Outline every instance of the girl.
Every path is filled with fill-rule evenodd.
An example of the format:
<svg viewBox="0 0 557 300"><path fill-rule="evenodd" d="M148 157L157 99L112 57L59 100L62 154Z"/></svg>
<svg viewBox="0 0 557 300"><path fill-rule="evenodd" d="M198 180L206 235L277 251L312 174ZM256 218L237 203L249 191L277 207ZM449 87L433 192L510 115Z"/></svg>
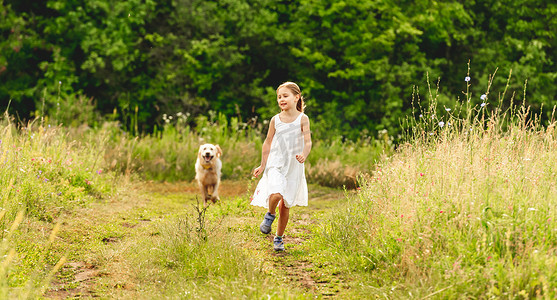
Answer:
<svg viewBox="0 0 557 300"><path fill-rule="evenodd" d="M274 251L284 251L284 246L282 238L289 219L289 209L293 206L308 206L308 192L304 169L304 163L311 150L312 146L309 119L303 112L305 106L300 89L296 83L286 81L277 88L277 101L281 111L271 119L267 136L262 147L262 154L261 165L252 172L255 177L264 174L258 184L253 196L252 205L269 208L260 227L261 232L265 234L270 233L272 224L275 218L278 205L279 215L276 237L274 239Z"/></svg>

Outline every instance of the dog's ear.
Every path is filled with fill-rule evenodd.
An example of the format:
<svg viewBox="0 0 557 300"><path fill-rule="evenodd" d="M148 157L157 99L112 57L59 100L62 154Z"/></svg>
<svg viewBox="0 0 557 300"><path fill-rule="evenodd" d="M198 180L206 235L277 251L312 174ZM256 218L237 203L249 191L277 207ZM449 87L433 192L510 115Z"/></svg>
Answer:
<svg viewBox="0 0 557 300"><path fill-rule="evenodd" d="M198 155L200 156L202 151L203 145L200 145L199 149L198 150Z"/></svg>
<svg viewBox="0 0 557 300"><path fill-rule="evenodd" d="M222 154L222 150L219 145L215 145L215 146L217 150L217 157L220 157Z"/></svg>

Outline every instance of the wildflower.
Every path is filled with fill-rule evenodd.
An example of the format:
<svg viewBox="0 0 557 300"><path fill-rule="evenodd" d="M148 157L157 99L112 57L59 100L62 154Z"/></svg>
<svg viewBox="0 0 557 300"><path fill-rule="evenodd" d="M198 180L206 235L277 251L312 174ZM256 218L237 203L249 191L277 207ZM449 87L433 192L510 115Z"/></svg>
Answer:
<svg viewBox="0 0 557 300"><path fill-rule="evenodd" d="M488 256L487 258L488 262L492 257L490 256Z"/></svg>
<svg viewBox="0 0 557 300"><path fill-rule="evenodd" d="M536 211L536 209L532 207L528 208L528 211Z"/></svg>
<svg viewBox="0 0 557 300"><path fill-rule="evenodd" d="M446 108L444 109L448 112L451 111L451 108Z"/></svg>
<svg viewBox="0 0 557 300"><path fill-rule="evenodd" d="M402 239L400 238L395 239L399 242L402 242Z"/></svg>
<svg viewBox="0 0 557 300"><path fill-rule="evenodd" d="M480 97L481 100L486 100L487 96L486 94L482 94Z"/></svg>
<svg viewBox="0 0 557 300"><path fill-rule="evenodd" d="M435 134L432 132L428 134L431 135L431 136Z"/></svg>
<svg viewBox="0 0 557 300"><path fill-rule="evenodd" d="M46 177L44 180L44 182L48 182L49 181Z"/></svg>
<svg viewBox="0 0 557 300"><path fill-rule="evenodd" d="M441 209L440 213L444 213L443 209L442 211Z"/></svg>
<svg viewBox="0 0 557 300"><path fill-rule="evenodd" d="M442 127L446 124L442 121L440 121L439 124L440 127Z"/></svg>
<svg viewBox="0 0 557 300"><path fill-rule="evenodd" d="M419 175L423 177L424 175L424 173L419 173Z"/></svg>
<svg viewBox="0 0 557 300"><path fill-rule="evenodd" d="M56 195L60 196L62 193L63 192L60 192Z"/></svg>
<svg viewBox="0 0 557 300"><path fill-rule="evenodd" d="M418 116L421 118L424 116L421 114Z"/></svg>
<svg viewBox="0 0 557 300"><path fill-rule="evenodd" d="M102 173L102 169L100 169L97 171L97 175L98 173L99 175Z"/></svg>
<svg viewBox="0 0 557 300"><path fill-rule="evenodd" d="M451 126L451 123L449 122L447 122L447 126Z"/></svg>
<svg viewBox="0 0 557 300"><path fill-rule="evenodd" d="M465 82L469 82L470 81L470 77L468 76L465 77Z"/></svg>
<svg viewBox="0 0 557 300"><path fill-rule="evenodd" d="M484 102L483 104L482 102L480 106L483 107L487 104Z"/></svg>
<svg viewBox="0 0 557 300"><path fill-rule="evenodd" d="M63 82L59 81L59 85L63 84L61 83Z"/></svg>

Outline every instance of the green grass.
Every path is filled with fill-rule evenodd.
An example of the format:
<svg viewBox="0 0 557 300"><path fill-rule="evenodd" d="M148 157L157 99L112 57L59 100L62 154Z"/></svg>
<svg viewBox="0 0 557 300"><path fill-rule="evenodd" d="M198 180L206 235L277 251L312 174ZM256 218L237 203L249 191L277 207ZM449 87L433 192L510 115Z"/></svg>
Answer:
<svg viewBox="0 0 557 300"><path fill-rule="evenodd" d="M223 149L222 162L223 160L222 179L250 179L252 170L260 164L262 145L267 129L264 123L244 123L235 118L228 120L222 115L212 114L208 117L202 116L196 120L196 128L191 128L187 123L187 115L181 114L173 117L169 116L165 119L168 123L154 133L138 138L129 137L126 133L118 130L114 124L107 123L103 130L110 133L109 146L106 150L106 158L110 169L126 174L134 173L146 180L168 181L193 180L195 176L194 166L199 146L205 143L217 144ZM356 177L361 173L368 173L382 156L393 151L389 140L375 140L369 138L355 142L344 142L339 139L330 141L313 141L312 151L306 164L308 180L325 186L354 188L357 182Z"/></svg>
<svg viewBox="0 0 557 300"><path fill-rule="evenodd" d="M1 196L0 224L2 232L0 298L40 297L179 298L252 298L305 299L318 297L357 298L555 298L557 294L557 238L556 210L557 134L554 120L545 126L527 108L504 102L505 90L496 102L489 99L489 83L484 106L475 102L467 91L463 102L450 110L439 108L432 95L427 106L410 119L406 139L393 154L389 136L379 141L316 141L306 167L310 193L310 207L294 207L286 232L287 252L278 255L272 251L270 237L262 235L256 230L264 211L248 204L255 182L248 174L259 162L265 124L248 124L214 115L198 120L196 129L186 126L187 115L176 116L152 136L131 137L109 121L99 128L69 128L50 126L37 121L18 127L6 115L0 122L0 180ZM222 201L205 210L196 202L199 193L193 180L195 157L199 144L206 142L220 144L224 151Z"/></svg>
<svg viewBox="0 0 557 300"><path fill-rule="evenodd" d="M396 153L379 164L373 174L361 177L361 188L356 195L348 197L347 206L330 214L312 243L314 251L328 255L342 271L356 278L351 288L354 296L375 295L381 298L530 298L537 297L549 299L557 297L557 208L557 186L554 179L557 168L557 134L554 122L542 127L525 108L514 108L511 104L506 112L477 105L469 115L463 110L462 119L458 114L438 113L434 118L432 112L424 111L414 127L408 143L401 145ZM444 120L445 126L438 125L439 120Z"/></svg>
<svg viewBox="0 0 557 300"><path fill-rule="evenodd" d="M30 123L25 126L16 126L9 117L5 116L0 121L0 216L0 228L3 240L0 253L4 255L2 283L4 294L14 297L38 296L45 290L48 278L52 278L51 270L56 270L60 268L57 263L66 259L65 251L57 251L57 246L54 240L55 236L49 237L49 232L55 231L61 214L112 193L114 177L103 172L102 159L103 152L102 145L103 135L82 135L80 142L71 138L72 133L63 128Z"/></svg>

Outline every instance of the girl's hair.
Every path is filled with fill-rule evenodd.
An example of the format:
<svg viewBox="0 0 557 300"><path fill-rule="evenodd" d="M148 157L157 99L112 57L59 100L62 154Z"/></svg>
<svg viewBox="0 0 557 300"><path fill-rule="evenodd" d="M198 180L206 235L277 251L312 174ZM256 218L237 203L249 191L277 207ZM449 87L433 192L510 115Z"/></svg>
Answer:
<svg viewBox="0 0 557 300"><path fill-rule="evenodd" d="M306 106L305 107L304 98L302 94L301 96L301 91L299 87L296 83L292 82L285 82L278 87L276 91L278 93L279 88L285 87L289 89L294 95L300 95L300 98L296 105L296 109L301 112L303 112Z"/></svg>

